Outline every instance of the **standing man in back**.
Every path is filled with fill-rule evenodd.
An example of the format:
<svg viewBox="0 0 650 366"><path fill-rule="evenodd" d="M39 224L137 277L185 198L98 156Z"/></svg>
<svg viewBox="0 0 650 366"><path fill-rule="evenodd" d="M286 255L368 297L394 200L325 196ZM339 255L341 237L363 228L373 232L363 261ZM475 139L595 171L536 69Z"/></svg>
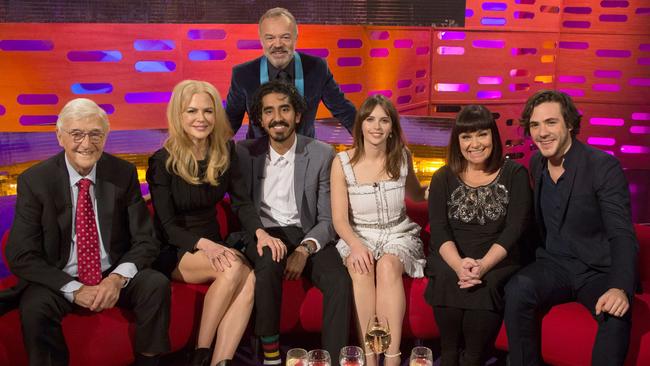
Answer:
<svg viewBox="0 0 650 366"><path fill-rule="evenodd" d="M244 114L248 113L250 121L253 95L260 85L269 81L278 80L294 85L307 103L307 107L297 128L296 133L314 138L315 134L314 122L321 99L330 111L348 131L351 131L356 113L354 105L346 99L335 80L326 63L323 59L295 51L298 32L296 20L288 10L283 8L275 8L268 10L259 20L259 36L264 51L264 55L251 61L233 67L230 89L227 98L226 111L234 133L241 127ZM256 138L267 134L259 125L250 122L246 138Z"/></svg>

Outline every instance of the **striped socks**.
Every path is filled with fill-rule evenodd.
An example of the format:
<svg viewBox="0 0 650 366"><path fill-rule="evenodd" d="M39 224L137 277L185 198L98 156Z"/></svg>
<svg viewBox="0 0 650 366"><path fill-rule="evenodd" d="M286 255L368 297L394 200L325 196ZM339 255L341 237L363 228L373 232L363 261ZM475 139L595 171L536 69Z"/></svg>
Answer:
<svg viewBox="0 0 650 366"><path fill-rule="evenodd" d="M281 360L279 346L279 334L269 336L262 336L260 337L262 344L264 358L263 365L281 365Z"/></svg>

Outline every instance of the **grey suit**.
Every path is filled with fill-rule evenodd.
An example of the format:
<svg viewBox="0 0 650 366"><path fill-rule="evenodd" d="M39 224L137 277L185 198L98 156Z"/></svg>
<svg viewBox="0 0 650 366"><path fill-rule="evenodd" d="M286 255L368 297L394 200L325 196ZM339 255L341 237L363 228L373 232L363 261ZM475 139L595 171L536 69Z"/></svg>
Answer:
<svg viewBox="0 0 650 366"><path fill-rule="evenodd" d="M336 237L331 218L330 191L330 170L334 152L331 146L308 137L298 135L295 156L294 185L297 207L302 227L266 227L267 232L285 241L289 256L305 237L317 239L323 248L309 257L303 273L324 293L322 339L323 347L335 356L348 341L351 304L351 280L332 242ZM255 334L261 336L279 334L281 301L282 297L282 277L286 263L286 257L280 263L272 261L270 249L265 248L261 257L257 254L256 243L249 234L246 253L255 267L256 281L256 292L255 297L256 315ZM259 215L266 159L270 148L268 136L266 136L255 140L240 141L237 145L238 164L248 190Z"/></svg>

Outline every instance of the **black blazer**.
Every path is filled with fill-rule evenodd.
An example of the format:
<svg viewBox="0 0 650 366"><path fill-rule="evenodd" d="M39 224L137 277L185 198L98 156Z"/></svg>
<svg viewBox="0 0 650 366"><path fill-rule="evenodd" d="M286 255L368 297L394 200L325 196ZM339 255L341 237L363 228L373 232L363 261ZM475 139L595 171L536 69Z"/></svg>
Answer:
<svg viewBox="0 0 650 366"><path fill-rule="evenodd" d="M70 257L72 224L72 201L69 178L63 152L29 168L18 177L18 187L15 217L6 248L8 263L11 270L20 279L22 287L27 283L38 283L58 292L66 284L75 279L62 270ZM99 225L103 243L112 264L110 271L121 263L130 262L135 264L138 270L149 266L158 255L160 245L153 237L152 221L142 197L135 167L130 163L105 153L97 161L95 191Z"/></svg>
<svg viewBox="0 0 650 366"><path fill-rule="evenodd" d="M564 162L566 184L570 186L567 195L561 198L561 209L563 214L560 226L560 234L564 240L570 244L573 254L580 260L595 270L608 273L609 288L621 288L630 296L634 293L635 286L638 245L632 224L630 209L630 199L627 181L618 160L606 153L573 139L572 145L566 155ZM540 206L540 188L543 170L547 168L547 160L538 151L530 160L530 169L534 184L534 195L535 217L542 236L545 240L545 231Z"/></svg>
<svg viewBox="0 0 650 366"><path fill-rule="evenodd" d="M319 104L321 100L332 113L348 131L352 130L356 113L356 109L352 103L346 99L335 80L326 63L323 59L305 54L300 53L304 75L305 97L307 109L303 114L296 133L314 138L315 134L314 122ZM226 111L233 130L236 134L242 124L245 112L250 116L253 95L260 85L260 57L234 67L227 99ZM266 135L265 131L253 121L249 121L249 127L246 138L256 138Z"/></svg>

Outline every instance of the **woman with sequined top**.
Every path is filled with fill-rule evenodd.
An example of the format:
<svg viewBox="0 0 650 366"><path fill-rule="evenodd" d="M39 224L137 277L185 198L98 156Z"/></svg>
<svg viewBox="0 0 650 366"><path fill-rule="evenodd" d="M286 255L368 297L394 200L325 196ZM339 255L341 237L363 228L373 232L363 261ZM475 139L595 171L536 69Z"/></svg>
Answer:
<svg viewBox="0 0 650 366"><path fill-rule="evenodd" d="M430 280L424 297L432 307L441 337L441 365L483 365L501 326L504 303L503 288L507 280L520 266L520 241L530 222L532 196L526 169L514 161L503 158L501 140L496 123L490 111L483 106L468 105L458 115L449 141L447 164L433 175L429 190L429 213L431 240L426 272Z"/></svg>

